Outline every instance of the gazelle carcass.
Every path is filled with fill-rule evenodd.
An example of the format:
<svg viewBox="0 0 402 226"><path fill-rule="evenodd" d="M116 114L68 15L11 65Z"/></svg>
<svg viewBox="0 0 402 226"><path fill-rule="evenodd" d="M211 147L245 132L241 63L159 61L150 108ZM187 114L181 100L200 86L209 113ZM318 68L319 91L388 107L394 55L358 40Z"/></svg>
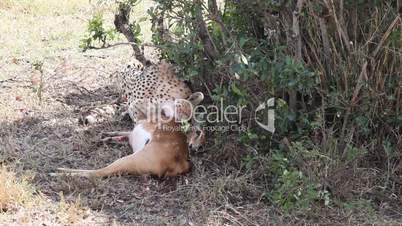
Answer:
<svg viewBox="0 0 402 226"><path fill-rule="evenodd" d="M106 133L111 136L103 140L115 140L119 141L128 140L133 152L133 154L124 157L103 168L95 170L87 170L59 168L58 170L74 175L86 177L103 177L118 173L127 173L141 175L145 175L149 174L159 176L173 176L186 173L190 170L190 163L188 159L188 147L196 147L200 146L199 142L203 142L204 132L197 128L191 130L187 136L182 130L181 126L180 119L191 116L192 112L192 106L199 104L204 98L203 94L198 92L191 95L189 99L185 101L168 102L157 106L157 110L146 107L142 107L142 114L133 130L129 132L116 132ZM159 111L161 114L154 114Z"/></svg>

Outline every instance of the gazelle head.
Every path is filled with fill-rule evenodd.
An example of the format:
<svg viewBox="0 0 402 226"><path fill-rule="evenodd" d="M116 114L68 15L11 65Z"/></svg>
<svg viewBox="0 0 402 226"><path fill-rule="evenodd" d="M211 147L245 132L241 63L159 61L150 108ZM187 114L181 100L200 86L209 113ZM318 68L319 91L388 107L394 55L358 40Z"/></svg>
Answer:
<svg viewBox="0 0 402 226"><path fill-rule="evenodd" d="M197 126L195 126L191 128L187 135L187 141L189 149L193 151L197 151L204 145L205 141L205 134L204 130L203 130Z"/></svg>
<svg viewBox="0 0 402 226"><path fill-rule="evenodd" d="M203 101L204 97L203 93L199 92L195 92L186 99L178 99L174 101L169 101L159 104L155 104L147 105L144 103L139 103L140 114L142 113L140 118L150 120L156 123L163 123L170 122L173 120L178 123L183 122L191 122L190 129L186 133L188 146L190 150L198 150L205 142L205 133L197 122L194 118L193 111L195 106L199 105Z"/></svg>
<svg viewBox="0 0 402 226"><path fill-rule="evenodd" d="M201 127L199 123L196 119L196 115L193 114L191 120L191 125L190 129L187 133L187 140L188 146L190 150L195 151L199 150L204 144L206 139L204 130ZM199 92L195 92L197 93L194 93L187 99L192 105L194 107L198 105L203 101L204 97L203 93Z"/></svg>

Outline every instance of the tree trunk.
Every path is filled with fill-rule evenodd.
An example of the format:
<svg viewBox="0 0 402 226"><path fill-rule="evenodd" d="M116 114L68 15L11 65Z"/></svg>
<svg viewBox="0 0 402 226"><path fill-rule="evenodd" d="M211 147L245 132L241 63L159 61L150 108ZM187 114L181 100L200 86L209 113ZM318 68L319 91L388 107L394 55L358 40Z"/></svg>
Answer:
<svg viewBox="0 0 402 226"><path fill-rule="evenodd" d="M198 31L198 36L203 44L204 50L205 53L210 60L212 60L217 57L217 52L214 45L207 28L207 26L203 18L202 9L202 1L198 0L194 0L194 4L199 7L198 8L196 12L196 16L195 25Z"/></svg>

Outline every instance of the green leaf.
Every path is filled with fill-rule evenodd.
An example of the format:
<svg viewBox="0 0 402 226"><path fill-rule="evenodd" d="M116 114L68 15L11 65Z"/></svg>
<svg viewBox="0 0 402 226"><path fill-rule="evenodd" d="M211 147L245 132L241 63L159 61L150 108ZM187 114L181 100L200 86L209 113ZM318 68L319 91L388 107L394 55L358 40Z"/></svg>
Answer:
<svg viewBox="0 0 402 226"><path fill-rule="evenodd" d="M232 83L231 88L232 92L240 96L243 96L244 95L240 89L234 84L236 83Z"/></svg>
<svg viewBox="0 0 402 226"><path fill-rule="evenodd" d="M243 47L246 43L248 40L247 38L243 37L241 37L239 41L239 45L242 49Z"/></svg>
<svg viewBox="0 0 402 226"><path fill-rule="evenodd" d="M143 16L145 17L140 17L137 21L137 23L145 22L147 19L147 17Z"/></svg>

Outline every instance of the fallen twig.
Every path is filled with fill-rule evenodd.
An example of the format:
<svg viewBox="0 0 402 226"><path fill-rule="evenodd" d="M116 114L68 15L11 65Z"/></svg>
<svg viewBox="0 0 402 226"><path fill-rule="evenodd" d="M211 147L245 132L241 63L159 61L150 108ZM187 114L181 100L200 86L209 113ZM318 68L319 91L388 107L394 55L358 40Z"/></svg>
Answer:
<svg viewBox="0 0 402 226"><path fill-rule="evenodd" d="M102 49L106 49L118 46L125 45L134 45L142 47L152 47L159 48L162 46L152 44L150 43L145 43L141 45L136 44L138 43L132 42L118 42L120 43L108 44L106 45L101 47L89 46L88 49L97 49L95 50Z"/></svg>

